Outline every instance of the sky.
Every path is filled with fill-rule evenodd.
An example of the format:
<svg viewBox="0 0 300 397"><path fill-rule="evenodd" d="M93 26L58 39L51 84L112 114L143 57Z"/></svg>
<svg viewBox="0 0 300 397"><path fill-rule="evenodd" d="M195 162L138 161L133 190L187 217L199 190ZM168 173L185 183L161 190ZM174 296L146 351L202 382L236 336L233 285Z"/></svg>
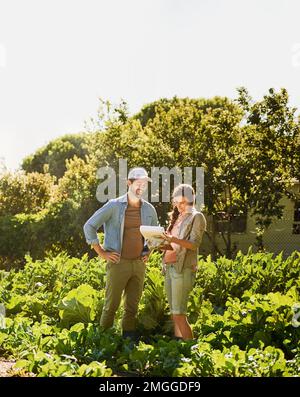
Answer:
<svg viewBox="0 0 300 397"><path fill-rule="evenodd" d="M219 95L234 99L237 95L236 88L244 85L255 100L259 100L272 87L279 90L283 86L289 91L291 105L300 109L300 0L42 0L0 0L0 156L11 171L20 167L22 159L53 139L68 133L76 133L84 130L85 121L96 115L100 97L117 104L122 98L128 103L131 114L135 113L145 104L163 97L170 98L174 96L195 98Z"/></svg>

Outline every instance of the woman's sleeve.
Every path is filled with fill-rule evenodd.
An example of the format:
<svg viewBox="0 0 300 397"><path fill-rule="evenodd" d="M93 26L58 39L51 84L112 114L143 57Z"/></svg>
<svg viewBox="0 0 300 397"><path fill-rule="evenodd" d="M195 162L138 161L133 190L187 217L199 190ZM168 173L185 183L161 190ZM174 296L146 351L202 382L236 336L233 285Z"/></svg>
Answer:
<svg viewBox="0 0 300 397"><path fill-rule="evenodd" d="M207 230L207 224L206 219L203 213L201 212L196 214L193 223L192 229L190 235L189 241L193 242L194 243L199 247L201 243L204 232Z"/></svg>

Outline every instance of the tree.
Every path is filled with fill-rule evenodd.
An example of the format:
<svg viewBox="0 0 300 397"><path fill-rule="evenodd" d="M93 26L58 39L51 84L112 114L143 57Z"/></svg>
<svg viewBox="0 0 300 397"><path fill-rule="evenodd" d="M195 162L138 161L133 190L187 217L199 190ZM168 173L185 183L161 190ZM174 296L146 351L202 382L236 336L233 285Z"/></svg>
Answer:
<svg viewBox="0 0 300 397"><path fill-rule="evenodd" d="M262 100L255 103L249 95L245 88L240 88L238 101L245 111L243 133L241 145L243 149L242 161L240 172L239 190L246 199L247 205L251 209L252 215L256 217L257 233L257 246L263 250L263 235L272 222L273 218L282 218L283 206L278 203L284 195L292 199L298 198L290 190L294 178L300 179L300 121L295 117L296 108L288 107L288 95L287 90L283 89L276 93L274 89L270 89L268 95L264 96Z"/></svg>
<svg viewBox="0 0 300 397"><path fill-rule="evenodd" d="M203 211L212 218L210 223L211 229L207 235L211 242L214 256L222 253L216 242L216 225L220 214L225 214L226 218L230 220L230 212L243 213L245 209L236 191L232 189L228 193L228 187L234 187L236 175L234 165L237 169L237 154L239 150L239 125L242 118L242 112L238 105L228 99L217 97L210 99L179 99L175 97L171 101L169 108L163 100L163 105L157 104L152 116L145 125L146 143L142 148L141 156L147 164L161 167L165 165L171 168L176 166L182 169L186 167L203 167L205 174L204 199L205 205ZM234 253L231 241L231 227L220 233L226 245L226 252L229 257ZM162 210L166 213L166 207Z"/></svg>
<svg viewBox="0 0 300 397"><path fill-rule="evenodd" d="M46 207L46 206L55 195L56 188L54 183L56 178L48 174L42 174L35 172L26 174L23 170L15 173L5 173L0 179L0 216L20 214L19 213L33 214L37 213Z"/></svg>
<svg viewBox="0 0 300 397"><path fill-rule="evenodd" d="M88 151L86 145L86 139L88 134L84 133L80 133L76 134L68 134L51 141L46 145L39 149L33 154L25 158L22 163L22 169L28 172L37 172L42 173L47 172L59 178L61 178L66 170L66 160L73 158L76 154L76 156L84 159Z"/></svg>

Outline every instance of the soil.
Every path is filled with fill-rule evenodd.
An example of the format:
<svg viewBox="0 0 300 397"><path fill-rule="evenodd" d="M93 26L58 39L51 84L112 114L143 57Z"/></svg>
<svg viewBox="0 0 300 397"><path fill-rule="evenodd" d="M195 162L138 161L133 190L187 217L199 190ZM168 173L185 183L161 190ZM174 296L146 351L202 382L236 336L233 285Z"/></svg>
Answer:
<svg viewBox="0 0 300 397"><path fill-rule="evenodd" d="M15 362L11 360L7 360L2 358L0 358L0 377L8 377L13 375L10 372L11 369Z"/></svg>

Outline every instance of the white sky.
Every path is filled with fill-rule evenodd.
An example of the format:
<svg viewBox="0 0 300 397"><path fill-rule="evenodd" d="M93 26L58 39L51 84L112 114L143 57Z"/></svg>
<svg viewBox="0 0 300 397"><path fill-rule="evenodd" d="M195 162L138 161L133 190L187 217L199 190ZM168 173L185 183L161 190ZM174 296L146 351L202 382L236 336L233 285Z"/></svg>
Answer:
<svg viewBox="0 0 300 397"><path fill-rule="evenodd" d="M195 97L210 97L216 95L236 97L236 87L243 85L247 87L254 98L259 99L271 87L288 89L291 104L300 108L300 0L76 0L0 0L0 154L10 169L16 169L24 157L58 136L83 130L85 120L96 114L99 97L116 102L122 97L127 101L132 113L138 111L142 105L162 97L182 96Z"/></svg>

